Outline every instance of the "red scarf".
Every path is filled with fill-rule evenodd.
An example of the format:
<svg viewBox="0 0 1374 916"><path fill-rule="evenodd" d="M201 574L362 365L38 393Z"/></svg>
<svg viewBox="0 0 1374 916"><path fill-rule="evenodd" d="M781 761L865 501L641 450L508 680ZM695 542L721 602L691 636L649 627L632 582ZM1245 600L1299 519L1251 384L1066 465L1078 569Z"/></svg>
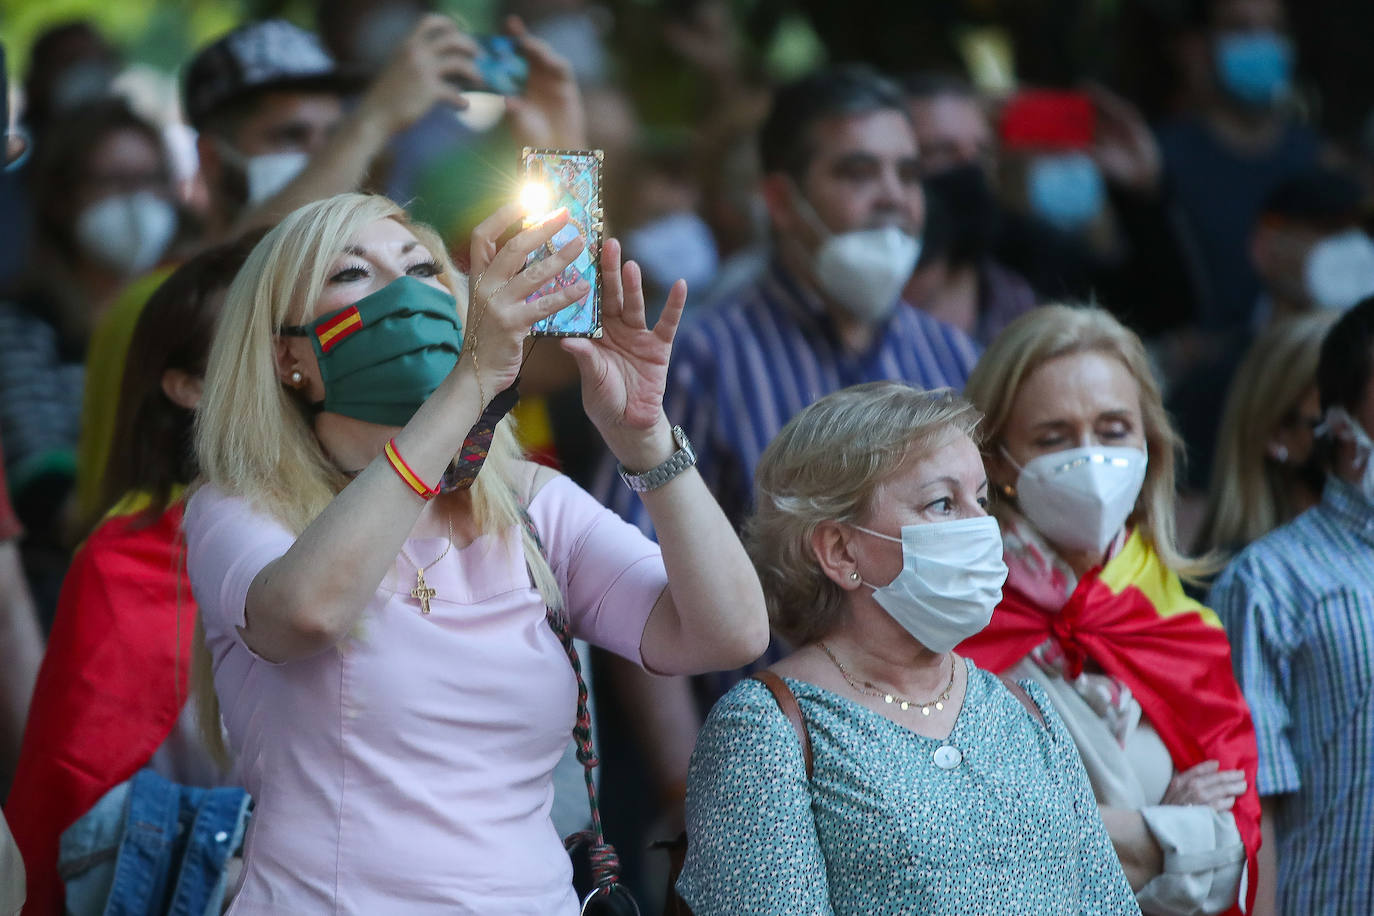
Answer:
<svg viewBox="0 0 1374 916"><path fill-rule="evenodd" d="M1249 859L1246 912L1252 908L1258 883L1257 853L1260 843L1260 805L1257 789L1257 746L1249 711L1233 673L1229 643L1215 613L1185 595L1177 576L1163 565L1155 551L1137 531L1105 566L1082 577L1061 610L1045 609L1010 582L989 626L957 647L980 666L1001 674L1049 638L1066 654L1065 673L1075 677L1088 659L1094 661L1105 673L1126 683L1169 752L1175 769L1180 772L1212 758L1223 768L1243 770L1248 786L1232 810ZM1227 912L1240 914L1238 906Z"/></svg>
<svg viewBox="0 0 1374 916"><path fill-rule="evenodd" d="M177 502L149 526L143 516L115 515L100 525L75 555L63 585L45 656L37 679L18 766L4 813L25 861L28 885L25 916L61 916L65 894L57 872L59 839L63 831L87 812L105 793L145 766L173 729L187 696L190 648L197 613L185 573L180 533L183 505Z"/></svg>

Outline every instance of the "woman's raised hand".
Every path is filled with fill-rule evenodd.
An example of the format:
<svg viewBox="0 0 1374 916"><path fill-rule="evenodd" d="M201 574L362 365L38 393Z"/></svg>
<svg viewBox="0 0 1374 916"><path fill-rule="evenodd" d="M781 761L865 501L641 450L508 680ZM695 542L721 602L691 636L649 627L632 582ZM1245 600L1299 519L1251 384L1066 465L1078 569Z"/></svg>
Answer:
<svg viewBox="0 0 1374 916"><path fill-rule="evenodd" d="M1171 781L1161 802L1165 805L1207 805L1218 811L1230 810L1234 805L1235 799L1246 791L1247 785L1243 770L1221 770L1217 760L1209 760L1175 775Z"/></svg>
<svg viewBox="0 0 1374 916"><path fill-rule="evenodd" d="M496 211L475 229L472 236L468 310L464 330L463 352L456 371L473 371L485 406L493 397L516 380L523 358L523 343L534 323L585 297L591 290L586 280L547 293L529 302L525 300L565 269L585 247L581 236L567 243L550 256L526 267L527 257L543 246L568 222L568 213L562 209L538 224L522 230L498 247L497 240L521 216L522 207L514 202Z"/></svg>
<svg viewBox="0 0 1374 916"><path fill-rule="evenodd" d="M618 459L633 470L647 470L671 454L669 429L663 410L669 355L686 300L687 284L681 279L672 286L660 318L652 329L647 327L642 279L638 265L629 261L622 266L619 241L607 238L601 255L603 335L598 339L569 338L562 341L563 348L577 360L582 382L584 409Z"/></svg>

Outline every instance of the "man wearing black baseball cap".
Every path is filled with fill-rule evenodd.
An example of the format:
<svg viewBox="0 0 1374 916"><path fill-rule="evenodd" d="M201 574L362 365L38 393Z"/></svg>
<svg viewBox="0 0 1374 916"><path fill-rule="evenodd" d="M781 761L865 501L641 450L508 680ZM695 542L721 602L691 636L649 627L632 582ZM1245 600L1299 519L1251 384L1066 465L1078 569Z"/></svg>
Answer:
<svg viewBox="0 0 1374 916"><path fill-rule="evenodd" d="M338 67L315 35L280 19L253 22L234 30L199 52L184 71L185 117L199 133L198 152L209 195L208 232L211 241L271 222L305 203L357 188L391 137L440 102L459 108L467 106L456 83L476 80L477 43L445 16L424 17L382 71L369 85ZM362 89L359 104L345 115L342 97Z"/></svg>

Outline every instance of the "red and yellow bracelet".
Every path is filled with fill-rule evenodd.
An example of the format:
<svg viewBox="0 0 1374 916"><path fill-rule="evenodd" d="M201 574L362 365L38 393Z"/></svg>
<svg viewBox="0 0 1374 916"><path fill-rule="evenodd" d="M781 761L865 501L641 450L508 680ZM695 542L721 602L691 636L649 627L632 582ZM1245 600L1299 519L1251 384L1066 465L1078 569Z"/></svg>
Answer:
<svg viewBox="0 0 1374 916"><path fill-rule="evenodd" d="M394 438L385 444L384 453L389 463L398 476L418 495L423 499L427 501L439 495L439 490L426 485L401 457L394 444Z"/></svg>

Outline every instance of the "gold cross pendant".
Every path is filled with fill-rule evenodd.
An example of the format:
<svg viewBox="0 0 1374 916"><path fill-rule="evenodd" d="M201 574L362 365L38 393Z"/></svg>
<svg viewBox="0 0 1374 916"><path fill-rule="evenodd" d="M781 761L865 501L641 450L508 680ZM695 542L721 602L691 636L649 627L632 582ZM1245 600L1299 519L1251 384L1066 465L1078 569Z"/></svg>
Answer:
<svg viewBox="0 0 1374 916"><path fill-rule="evenodd" d="M437 593L433 588L428 587L422 570L417 571L417 583L415 588L411 590L410 594L420 602L422 615L427 615L431 612L430 601L432 598L436 597Z"/></svg>

